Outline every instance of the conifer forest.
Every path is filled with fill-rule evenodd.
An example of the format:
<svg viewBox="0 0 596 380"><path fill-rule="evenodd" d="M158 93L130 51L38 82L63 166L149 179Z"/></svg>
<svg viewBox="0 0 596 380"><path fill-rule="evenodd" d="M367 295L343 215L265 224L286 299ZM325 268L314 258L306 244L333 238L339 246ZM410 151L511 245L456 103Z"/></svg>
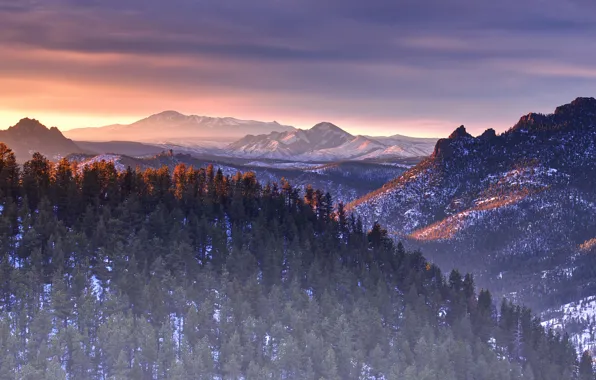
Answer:
<svg viewBox="0 0 596 380"><path fill-rule="evenodd" d="M455 270L447 274L425 259L424 252L408 252L378 223L368 231L355 213L349 213L323 189L300 189L284 179L277 183L259 183L251 171L226 177L217 167L186 167L117 171L113 163L98 162L82 167L65 159L54 164L39 153L20 166L10 148L0 143L0 380L167 380L199 379L410 380L594 380L590 354L578 355L567 336L542 328L539 318L523 306L492 297L490 291L476 288L473 276Z"/></svg>

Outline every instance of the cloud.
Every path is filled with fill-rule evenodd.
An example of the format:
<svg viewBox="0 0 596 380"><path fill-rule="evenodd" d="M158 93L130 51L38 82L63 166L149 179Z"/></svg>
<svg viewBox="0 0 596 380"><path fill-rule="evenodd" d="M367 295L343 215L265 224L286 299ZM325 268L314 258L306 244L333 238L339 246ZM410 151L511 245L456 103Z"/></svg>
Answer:
<svg viewBox="0 0 596 380"><path fill-rule="evenodd" d="M592 1L508 0L493 2L466 0L252 0L126 0L33 0L19 2L0 0L0 80L11 80L11 86L32 86L36 81L45 83L45 103L36 96L29 101L47 109L48 105L68 108L68 101L48 101L50 97L62 99L57 92L78 87L89 87L86 101L73 103L71 112L108 112L115 104L102 108L90 98L118 92L148 97L153 108L160 99L172 109L178 104L191 107L184 99L194 98L195 104L213 105L213 98L228 102L227 112L234 116L268 112L260 118L328 119L339 118L356 122L426 119L485 124L488 114L505 129L521 114L532 110L528 108L567 102L575 91L587 91L596 81L591 65L596 57L596 8ZM143 112L142 101L130 101L130 107ZM85 98L84 90L75 92Z"/></svg>

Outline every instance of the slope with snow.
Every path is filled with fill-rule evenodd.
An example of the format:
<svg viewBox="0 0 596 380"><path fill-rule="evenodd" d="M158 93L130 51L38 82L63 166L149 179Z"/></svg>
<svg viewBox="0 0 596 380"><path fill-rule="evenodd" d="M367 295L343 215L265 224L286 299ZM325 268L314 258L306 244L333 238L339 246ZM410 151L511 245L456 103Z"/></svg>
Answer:
<svg viewBox="0 0 596 380"><path fill-rule="evenodd" d="M561 306L562 301L567 303L596 293L596 260L595 248L596 228L596 98L578 98L571 103L560 107L551 115L530 114L521 118L513 128L499 136L490 130L478 137L473 137L461 126L449 138L438 140L432 156L377 190L348 205L348 209L361 217L368 228L377 221L392 234L412 247L422 249L423 253L446 270L453 268L476 273L477 284L490 288L496 295L512 297L540 311Z"/></svg>
<svg viewBox="0 0 596 380"><path fill-rule="evenodd" d="M299 130L282 133L273 133L266 135L249 135L229 145L226 150L227 154L237 157L277 159L289 159L305 161L368 160L429 156L433 149L436 139L421 139L401 136L385 137L378 138L365 136L353 136L331 123L323 122L308 130Z"/></svg>
<svg viewBox="0 0 596 380"><path fill-rule="evenodd" d="M592 353L592 355L596 354L596 296L590 296L561 306L543 313L545 320L541 323L543 327L552 329L561 333L566 332L571 333L571 343L581 352L588 350Z"/></svg>
<svg viewBox="0 0 596 380"><path fill-rule="evenodd" d="M114 154L101 154L85 160L79 162L77 166L78 170L82 172L85 168L90 167L94 164L101 162L112 163L117 171L121 172L127 169L121 161L123 156Z"/></svg>

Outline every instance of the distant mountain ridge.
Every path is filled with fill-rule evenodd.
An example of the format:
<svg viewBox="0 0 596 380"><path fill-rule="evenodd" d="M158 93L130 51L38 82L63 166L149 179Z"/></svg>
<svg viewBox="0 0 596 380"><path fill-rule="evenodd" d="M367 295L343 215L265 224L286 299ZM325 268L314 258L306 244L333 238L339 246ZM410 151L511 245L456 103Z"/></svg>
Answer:
<svg viewBox="0 0 596 380"><path fill-rule="evenodd" d="M406 137L398 135L386 137L355 136L328 122L322 122L307 130L300 129L286 132L274 132L267 135L249 135L227 146L225 150L230 155L242 157L276 159L292 159L308 161L360 160L384 158L396 158L421 157L431 155L436 139Z"/></svg>
<svg viewBox="0 0 596 380"><path fill-rule="evenodd" d="M349 210L362 218L367 228L377 221L408 244L420 248L445 270L454 267L475 272L480 284L541 311L596 294L596 270L596 256L584 253L596 235L596 98L579 98L547 115L532 113L522 117L511 129L498 136L492 129L475 138L461 125L449 137L438 141L431 156L381 188L348 205Z"/></svg>
<svg viewBox="0 0 596 380"><path fill-rule="evenodd" d="M317 161L326 162L338 160L365 160L422 157L430 155L437 139L419 138L397 135L385 137L355 136L329 122L322 122L309 129L298 129L275 122L265 122L235 119L230 117L218 118L192 115L188 116L175 111L164 111L128 125L116 124L98 128L82 128L65 131L64 134L75 141L90 142L131 141L174 148L179 147L192 152L194 148L198 149L197 153L249 158Z"/></svg>
<svg viewBox="0 0 596 380"><path fill-rule="evenodd" d="M309 129L297 129L274 122L245 121L232 118L215 118L196 116L187 116L174 111L165 111L129 125L116 124L99 128L87 128L65 131L64 135L55 127L48 130L35 119L23 119L18 127L5 134L11 146L15 146L22 160L27 160L33 152L40 151L53 161L71 153L106 154L121 154L131 156L147 156L169 149L201 156L230 157L241 159L269 159L312 162L359 161L392 161L404 159L420 159L431 154L436 140L431 138L417 138L398 135L382 137L375 137L351 134L329 122L322 122ZM268 132L243 135L247 132ZM43 136L44 144L38 140ZM240 138L231 138L241 134Z"/></svg>
<svg viewBox="0 0 596 380"><path fill-rule="evenodd" d="M173 142L177 143L181 141L196 142L207 140L232 142L249 134L257 134L270 133L275 131L282 132L295 130L290 126L282 125L276 122L265 122L250 120L242 120L229 117L222 118L192 115L185 115L175 111L163 111L128 125L117 124L96 128L81 128L64 131L65 135L74 140L85 141L110 141L114 140L159 143Z"/></svg>
<svg viewBox="0 0 596 380"><path fill-rule="evenodd" d="M39 152L51 159L55 160L65 156L71 153L83 152L83 150L71 140L67 138L55 127L48 128L35 119L25 118L6 130L0 130L0 141L6 144L14 151L18 161L22 162L28 160L34 152Z"/></svg>

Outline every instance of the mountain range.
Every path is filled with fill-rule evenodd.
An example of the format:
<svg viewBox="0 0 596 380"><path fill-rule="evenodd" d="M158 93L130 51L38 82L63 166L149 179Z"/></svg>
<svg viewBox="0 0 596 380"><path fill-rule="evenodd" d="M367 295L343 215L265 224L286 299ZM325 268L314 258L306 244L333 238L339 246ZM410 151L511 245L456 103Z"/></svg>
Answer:
<svg viewBox="0 0 596 380"><path fill-rule="evenodd" d="M447 138L438 141L432 155L381 188L351 203L348 208L363 219L365 226L369 227L378 222L409 245L419 248L445 270L456 267L475 273L479 283L502 295L546 313L568 303L575 302L596 293L596 252L596 168L596 98L578 98L569 104L560 106L550 115L531 113L522 117L510 130L498 135L491 129L477 137L471 136L462 125Z"/></svg>
<svg viewBox="0 0 596 380"><path fill-rule="evenodd" d="M294 131L293 127L282 125L276 122L265 122L249 120L241 120L229 117L220 118L194 115L185 115L175 111L164 111L127 125L119 124L96 128L85 128L73 129L63 132L68 137L77 141L110 141L114 140L159 143L173 143L177 144L202 143L206 141L223 142L231 142L244 137L248 134L264 134L274 132Z"/></svg>
<svg viewBox="0 0 596 380"><path fill-rule="evenodd" d="M421 157L428 156L431 152L437 139L427 138L416 138L397 135L389 137L354 136L335 125L328 122L322 122L307 130L300 129L284 132L273 132L267 135L249 135L227 146L226 153L233 156L256 158L279 159L291 159L307 161L365 160L413 157Z"/></svg>
<svg viewBox="0 0 596 380"><path fill-rule="evenodd" d="M437 139L408 137L399 135L385 137L355 136L329 122L320 123L309 129L298 129L275 122L266 122L229 118L215 118L191 115L187 116L174 111L164 111L128 125L120 124L96 128L84 128L68 130L62 133L56 128L48 129L35 120L35 126L19 133L3 131L17 152L25 161L34 150L39 150L52 159L75 153L105 154L112 153L133 156L155 155L161 151L169 149L198 156L230 157L248 159L266 159L313 162L331 162L351 160L365 161L389 161L410 158L421 158L431 154ZM41 135L46 143L41 146L37 140ZM23 124L31 124L30 119L23 119ZM37 134L32 128L42 131Z"/></svg>

